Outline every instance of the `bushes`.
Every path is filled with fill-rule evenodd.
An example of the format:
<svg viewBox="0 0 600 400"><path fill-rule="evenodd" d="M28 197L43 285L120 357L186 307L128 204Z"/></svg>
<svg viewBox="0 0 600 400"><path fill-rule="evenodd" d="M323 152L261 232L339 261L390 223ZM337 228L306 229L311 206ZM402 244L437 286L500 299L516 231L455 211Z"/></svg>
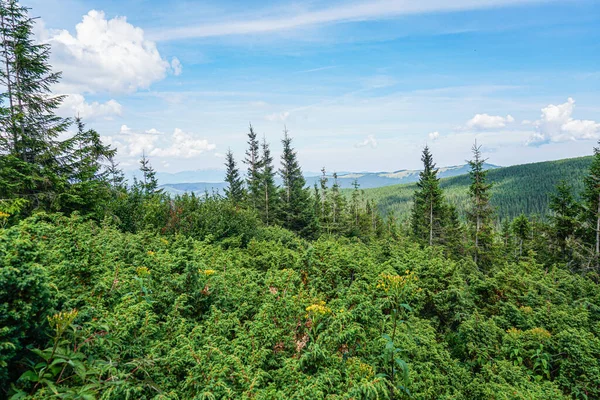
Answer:
<svg viewBox="0 0 600 400"><path fill-rule="evenodd" d="M39 214L1 232L2 359L16 375L3 377L3 388L14 382L19 395L46 399L56 392L66 397L84 394L99 398L335 398L388 398L392 390L401 399L405 387L414 399L484 399L598 397L599 297L596 282L561 269L544 269L533 261L497 265L485 276L468 261L450 261L437 249L421 249L407 241L369 241L323 237L310 243L281 228L260 227L252 232L243 222L235 229L245 238L233 245L227 238L203 233L204 225L182 224L179 228L196 232L197 239L176 231L164 235L153 229L125 234L107 224L100 226L77 217ZM76 317L60 339L54 359L71 360L60 379L60 371L42 371L55 342L48 334L47 316L77 310ZM391 296L391 284L412 285L398 297ZM407 382L402 361L409 365ZM205 212L192 210L190 219ZM34 380L45 375L43 384Z"/></svg>

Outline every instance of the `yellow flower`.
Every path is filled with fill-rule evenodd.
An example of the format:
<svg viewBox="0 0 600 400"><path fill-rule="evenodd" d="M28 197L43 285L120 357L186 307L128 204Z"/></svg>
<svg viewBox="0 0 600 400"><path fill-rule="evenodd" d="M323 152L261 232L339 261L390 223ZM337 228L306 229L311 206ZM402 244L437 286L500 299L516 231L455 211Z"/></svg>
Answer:
<svg viewBox="0 0 600 400"><path fill-rule="evenodd" d="M326 303L324 301L320 301L318 302L307 307L306 306L306 310L309 314L311 313L315 315L325 315L329 313L331 313L331 309L327 307L326 308Z"/></svg>
<svg viewBox="0 0 600 400"><path fill-rule="evenodd" d="M216 273L216 271L211 269L204 270L200 270L199 268L199 273L208 276L212 275Z"/></svg>
<svg viewBox="0 0 600 400"><path fill-rule="evenodd" d="M156 253L152 251L148 251L147 254L151 256L154 256L155 254Z"/></svg>
<svg viewBox="0 0 600 400"><path fill-rule="evenodd" d="M6 213L2 211L0 211L0 218L6 219L6 218L10 217L10 214Z"/></svg>
<svg viewBox="0 0 600 400"><path fill-rule="evenodd" d="M551 337L551 333L545 329L540 327L536 327L527 331L526 332L540 339L546 338L550 338Z"/></svg>
<svg viewBox="0 0 600 400"><path fill-rule="evenodd" d="M58 336L62 335L62 334L67 327L71 325L71 324L77 316L78 312L76 308L72 310L67 312L62 312L57 313L50 317L48 317L49 324L54 327L56 331Z"/></svg>
<svg viewBox="0 0 600 400"><path fill-rule="evenodd" d="M148 268L146 267L138 267L137 269L136 267L136 272L139 277L143 277L151 274Z"/></svg>
<svg viewBox="0 0 600 400"><path fill-rule="evenodd" d="M164 245L168 245L169 243L169 241L167 239L163 238L160 239L161 241Z"/></svg>

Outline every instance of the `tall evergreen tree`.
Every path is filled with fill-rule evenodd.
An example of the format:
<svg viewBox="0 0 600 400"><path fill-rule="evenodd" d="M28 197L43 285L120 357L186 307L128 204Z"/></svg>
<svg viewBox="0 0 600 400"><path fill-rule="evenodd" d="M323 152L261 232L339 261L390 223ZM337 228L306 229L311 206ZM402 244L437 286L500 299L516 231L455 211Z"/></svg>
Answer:
<svg viewBox="0 0 600 400"><path fill-rule="evenodd" d="M512 230L516 237L518 241L519 247L519 256L522 256L523 252L523 247L524 243L528 240L530 235L531 229L530 223L527 217L523 214L514 219L511 225Z"/></svg>
<svg viewBox="0 0 600 400"><path fill-rule="evenodd" d="M13 177L22 177L21 184L0 187L0 196L5 199L16 198L25 198L32 208L56 209L58 205L60 191L67 186L67 172L64 166L69 163L68 150L68 143L57 141L58 136L67 129L70 121L56 116L55 112L64 96L52 96L51 85L57 83L61 74L53 72L49 63L50 45L36 43L33 32L34 19L29 17L27 8L20 6L17 0L0 1L0 83L7 89L0 97L0 152L3 158L0 162L5 172L9 172Z"/></svg>
<svg viewBox="0 0 600 400"><path fill-rule="evenodd" d="M143 152L140 162L140 170L142 173L142 180L138 183L144 195L150 195L159 192L158 187L158 182L156 177L156 173L151 165L149 160Z"/></svg>
<svg viewBox="0 0 600 400"><path fill-rule="evenodd" d="M284 136L282 140L283 150L281 157L281 166L279 173L283 182L280 195L281 201L281 219L283 226L289 229L308 237L314 233L315 225L313 210L310 203L310 193L308 189L304 187L306 183L299 164L297 160L297 155L292 146L292 139L289 135L287 129L284 129Z"/></svg>
<svg viewBox="0 0 600 400"><path fill-rule="evenodd" d="M484 168L484 164L486 160L482 158L481 151L481 147L475 142L472 148L473 155L473 159L468 162L470 169L469 175L471 182L469 189L469 195L471 200L471 204L467 214L469 220L471 224L474 243L473 255L475 263L479 266L485 266L489 263L491 255L490 253L493 241L492 222L493 209L490 204L490 192L491 184L487 183L487 172Z"/></svg>
<svg viewBox="0 0 600 400"><path fill-rule="evenodd" d="M239 169L238 169L231 149L228 149L226 156L226 163L225 161L226 171L225 182L228 182L228 187L224 189L226 197L235 204L238 205L242 203L244 199L245 195L245 191L243 179L240 176Z"/></svg>
<svg viewBox="0 0 600 400"><path fill-rule="evenodd" d="M428 147L426 145L422 153L423 170L419 174L420 178L417 184L417 189L414 195L414 202L411 221L413 233L418 239L431 245L438 242L443 233L444 215L445 210L443 193L437 175L438 171Z"/></svg>
<svg viewBox="0 0 600 400"><path fill-rule="evenodd" d="M246 157L244 162L247 166L247 171L246 180L249 202L250 206L254 208L258 207L258 202L261 196L259 185L259 177L261 165L260 166L259 143L256 134L251 124L249 125L248 140L248 148L246 152Z"/></svg>
<svg viewBox="0 0 600 400"><path fill-rule="evenodd" d="M85 214L97 212L97 218L101 216L103 208L102 203L107 202L110 195L110 170L104 165L115 157L117 151L108 145L104 145L98 133L92 129L88 129L78 116L75 121L77 128L77 132L69 141L69 146L72 150L69 157L68 172L69 190L61 196L63 204L61 208L63 211L78 210Z"/></svg>
<svg viewBox="0 0 600 400"><path fill-rule="evenodd" d="M577 229L577 217L580 212L580 205L576 202L572 193L572 189L566 181L560 181L556 188L556 193L552 194L550 200L549 207L552 212L550 219L552 226L552 234L560 250L561 258L567 260L567 242L568 238L574 236Z"/></svg>
<svg viewBox="0 0 600 400"><path fill-rule="evenodd" d="M585 203L585 209L584 216L585 222L588 228L585 233L585 239L593 244L593 252L596 262L596 267L600 266L600 148L595 147L592 162L590 166L588 175L584 178L584 190L583 195Z"/></svg>
<svg viewBox="0 0 600 400"><path fill-rule="evenodd" d="M273 165L273 159L271 155L269 146L264 136L261 147L262 152L260 160L260 167L258 173L258 188L260 196L258 200L258 208L264 223L268 225L275 223L279 209L279 200L277 188L275 181L275 168Z"/></svg>

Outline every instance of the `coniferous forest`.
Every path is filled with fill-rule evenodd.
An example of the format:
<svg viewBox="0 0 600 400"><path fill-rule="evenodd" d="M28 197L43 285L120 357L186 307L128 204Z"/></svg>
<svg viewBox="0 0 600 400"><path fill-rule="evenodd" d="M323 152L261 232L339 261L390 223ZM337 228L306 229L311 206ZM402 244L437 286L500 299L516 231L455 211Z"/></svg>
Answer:
<svg viewBox="0 0 600 400"><path fill-rule="evenodd" d="M479 145L474 144L461 210L449 200L438 174L434 155L427 146L422 151L423 168L404 225L392 212L382 217L377 204L357 187L346 195L325 173L317 186L307 188L291 134L284 129L279 144L265 142L252 125L248 127L246 154L226 154L226 193L170 197L159 189L150 157L140 159L141 178L128 183L115 160L116 150L102 143L99 134L81 119L62 119L55 114L62 99L50 90L61 78L48 63L50 48L33 40L34 21L16 0L0 2L2 104L0 111L0 398L24 399L599 399L600 391L600 148L596 148L581 182L563 182L551 189L547 215L534 219L525 214L499 220L493 190ZM282 150L280 160L272 157L272 147ZM59 140L68 129L76 131L69 139Z"/></svg>

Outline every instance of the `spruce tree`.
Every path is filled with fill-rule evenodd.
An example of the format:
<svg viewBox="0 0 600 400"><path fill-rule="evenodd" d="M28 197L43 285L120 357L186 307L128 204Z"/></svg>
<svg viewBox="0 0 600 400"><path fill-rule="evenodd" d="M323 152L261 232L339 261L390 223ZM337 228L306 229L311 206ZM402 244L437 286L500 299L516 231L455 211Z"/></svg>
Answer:
<svg viewBox="0 0 600 400"><path fill-rule="evenodd" d="M259 194L258 203L258 209L262 219L265 224L268 225L274 224L277 218L277 214L279 213L279 203L278 190L275 181L275 169L273 165L273 159L271 155L269 146L264 136L261 147L262 152L260 160L260 167L258 173L258 190Z"/></svg>
<svg viewBox="0 0 600 400"><path fill-rule="evenodd" d="M138 183L141 189L143 194L147 196L159 192L158 187L158 182L156 178L156 173L151 165L149 160L143 152L140 162L140 170L142 173L142 180Z"/></svg>
<svg viewBox="0 0 600 400"><path fill-rule="evenodd" d="M244 183L242 178L240 176L239 169L238 169L231 149L228 149L226 156L226 163L225 161L226 171L225 182L228 182L228 187L224 189L225 194L228 199L235 205L239 205L243 202L245 195Z"/></svg>
<svg viewBox="0 0 600 400"><path fill-rule="evenodd" d="M28 14L28 9L19 5L16 0L0 1L0 82L7 90L1 95L0 114L0 148L2 168L15 178L19 178L21 184L0 187L0 196L5 199L16 198L25 198L31 208L57 209L60 202L59 195L68 185L68 169L64 166L69 163L68 150L68 143L57 141L58 136L66 130L71 121L56 116L55 112L64 97L51 95L51 86L59 81L60 73L53 72L49 63L50 45L36 43L33 32L34 20Z"/></svg>
<svg viewBox="0 0 600 400"><path fill-rule="evenodd" d="M251 124L249 125L248 140L248 148L246 152L246 157L244 162L247 166L246 184L248 193L249 205L253 208L257 208L260 197L259 178L259 171L261 167L260 162L259 147L259 142Z"/></svg>
<svg viewBox="0 0 600 400"><path fill-rule="evenodd" d="M528 240L531 230L531 226L529 220L523 213L516 218L512 221L511 228L514 234L518 241L519 247L519 257L521 257L523 253L523 248L524 242Z"/></svg>
<svg viewBox="0 0 600 400"><path fill-rule="evenodd" d="M585 208L584 217L587 228L584 235L585 239L592 244L596 267L600 265L600 175L600 148L595 147L592 162L590 166L588 175L584 178L584 189L583 196L585 203Z"/></svg>
<svg viewBox="0 0 600 400"><path fill-rule="evenodd" d="M491 184L487 183L487 172L484 168L484 164L486 160L482 158L481 151L481 147L475 142L472 148L473 155L473 159L468 162L470 169L469 175L471 182L469 189L469 195L471 202L470 206L467 212L468 220L470 221L474 245L473 256L475 263L479 266L486 266L490 263L493 239L492 222L493 209L490 204L490 192Z"/></svg>
<svg viewBox="0 0 600 400"><path fill-rule="evenodd" d="M61 196L62 202L61 210L65 211L78 210L85 214L96 212L97 217L101 217L104 202L108 201L110 194L110 180L109 171L105 164L114 158L116 154L116 149L102 143L100 136L94 129L87 129L81 119L77 117L75 121L77 128L77 132L72 138L68 140L71 151L69 157L68 172L69 190Z"/></svg>
<svg viewBox="0 0 600 400"><path fill-rule="evenodd" d="M281 219L283 226L306 237L312 236L315 228L313 209L310 204L310 194L308 189L304 187L306 183L299 164L297 160L297 155L292 146L292 139L289 135L287 129L284 129L284 136L282 140L283 150L281 157L281 166L279 173L283 182L280 193L281 203Z"/></svg>
<svg viewBox="0 0 600 400"><path fill-rule="evenodd" d="M433 157L429 150L428 146L425 146L422 153L423 170L419 174L420 179L417 183L417 189L414 195L414 201L411 221L413 233L415 237L431 246L441 238L443 232L444 218L444 210L445 212L443 193L437 176L438 170L433 160Z"/></svg>
<svg viewBox="0 0 600 400"><path fill-rule="evenodd" d="M556 193L552 194L550 198L549 208L552 212L550 219L552 226L552 234L560 250L560 257L566 261L567 257L567 242L568 238L574 236L578 226L577 217L580 211L580 207L573 196L571 186L565 181L560 181L556 188Z"/></svg>

